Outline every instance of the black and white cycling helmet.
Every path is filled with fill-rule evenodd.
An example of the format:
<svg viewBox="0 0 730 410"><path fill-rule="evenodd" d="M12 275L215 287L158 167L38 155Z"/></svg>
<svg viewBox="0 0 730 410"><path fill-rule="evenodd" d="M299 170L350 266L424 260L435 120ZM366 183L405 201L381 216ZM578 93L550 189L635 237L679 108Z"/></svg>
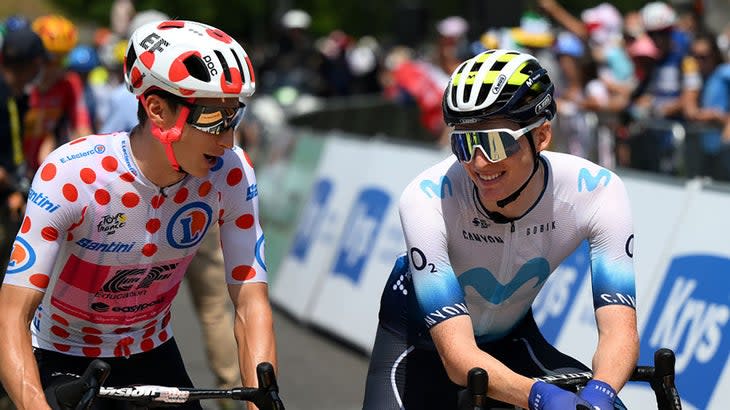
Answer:
<svg viewBox="0 0 730 410"><path fill-rule="evenodd" d="M556 106L553 95L554 87L547 72L533 56L519 51L499 49L485 51L463 62L452 74L442 100L442 107L445 122L450 126L472 123L495 117L503 117L521 124L533 123L541 118L552 119L556 111Z"/></svg>
<svg viewBox="0 0 730 410"><path fill-rule="evenodd" d="M246 52L238 42L221 30L203 23L181 20L169 20L146 23L135 30L130 39L125 56L124 75L128 89L138 97L151 89L160 89L184 98L204 98L249 97L255 92L255 79L252 65Z"/></svg>

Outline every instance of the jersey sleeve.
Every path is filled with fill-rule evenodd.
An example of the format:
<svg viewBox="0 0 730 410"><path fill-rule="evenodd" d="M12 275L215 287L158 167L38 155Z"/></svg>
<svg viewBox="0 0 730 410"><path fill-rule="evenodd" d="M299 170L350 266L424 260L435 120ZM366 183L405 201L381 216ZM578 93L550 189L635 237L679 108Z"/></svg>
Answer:
<svg viewBox="0 0 730 410"><path fill-rule="evenodd" d="M614 173L605 170L602 182L596 189L593 204L596 210L590 216L589 225L589 240L591 260L591 272L594 309L607 305L624 305L635 308L636 298L633 253L634 238L632 217L628 195L621 179Z"/></svg>
<svg viewBox="0 0 730 410"><path fill-rule="evenodd" d="M51 274L58 255L61 243L66 240L75 224L79 223L84 214L85 208L73 181L79 178L74 174L73 169L57 161L57 156L51 154L39 169L35 176L30 189L24 218L20 229L14 241L5 279L2 283L31 288L45 292L51 280Z"/></svg>
<svg viewBox="0 0 730 410"><path fill-rule="evenodd" d="M240 284L250 282L267 282L264 252L264 236L259 221L259 210L257 185L254 171L250 160L246 153L236 146L233 150L234 155L226 155L224 161L233 163L226 168L221 195L221 214L219 218L221 242L225 264L227 283L232 284Z"/></svg>
<svg viewBox="0 0 730 410"><path fill-rule="evenodd" d="M400 197L399 212L407 249L407 254L416 297L422 312L425 325L429 328L452 317L468 313L462 289L457 279L449 259L446 228L441 206L442 199L437 196L430 197L418 188L417 184L411 183Z"/></svg>

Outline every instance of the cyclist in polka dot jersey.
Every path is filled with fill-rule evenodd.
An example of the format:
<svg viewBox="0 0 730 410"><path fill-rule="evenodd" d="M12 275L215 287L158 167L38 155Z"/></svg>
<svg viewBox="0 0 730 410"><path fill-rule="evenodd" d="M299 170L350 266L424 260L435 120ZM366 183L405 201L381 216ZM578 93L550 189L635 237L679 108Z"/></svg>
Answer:
<svg viewBox="0 0 730 410"><path fill-rule="evenodd" d="M18 408L48 409L43 390L53 382L54 373L80 374L93 358L102 357L113 365L108 385L147 384L192 386L174 341L170 321L171 303L177 293L183 276L210 225L219 223L228 286L237 313L234 330L239 347L238 357L244 385L256 385L255 365L266 360L276 365L276 353L263 250L264 237L258 221L257 187L253 167L245 152L233 145L233 129L245 109L242 99L252 95L256 85L247 52L234 40L216 28L190 21L165 21L143 25L131 37L126 56L125 77L129 89L139 98L139 125L129 134L90 135L63 145L48 156L34 178L23 223L14 244L7 273L0 291L0 330L6 339L0 355L2 382ZM200 409L199 403L183 407Z"/></svg>

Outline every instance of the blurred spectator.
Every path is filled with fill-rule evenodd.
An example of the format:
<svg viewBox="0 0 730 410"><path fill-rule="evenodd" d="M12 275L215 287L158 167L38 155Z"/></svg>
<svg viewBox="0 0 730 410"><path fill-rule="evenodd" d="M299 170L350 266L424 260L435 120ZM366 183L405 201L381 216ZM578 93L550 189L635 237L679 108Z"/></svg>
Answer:
<svg viewBox="0 0 730 410"><path fill-rule="evenodd" d="M380 46L375 37L369 36L363 36L352 47L347 50L346 57L348 63L352 78L350 89L351 94L355 95L360 94L371 94L378 93L382 91L378 77L379 72L381 69L381 53Z"/></svg>
<svg viewBox="0 0 730 410"><path fill-rule="evenodd" d="M130 21L135 14L134 0L114 0L110 9L110 21L111 31L119 37L128 37Z"/></svg>
<svg viewBox="0 0 730 410"><path fill-rule="evenodd" d="M124 72L123 68L124 58L128 42L127 40L119 40L102 48L102 61L108 72L108 83L95 93L99 96L99 107L97 111L99 127L98 132L104 134L123 131L129 132L138 124L137 113L138 103L134 95L128 90L124 80Z"/></svg>
<svg viewBox="0 0 730 410"><path fill-rule="evenodd" d="M441 106L443 91L448 83L449 78L441 69L426 61L415 57L412 50L403 46L399 46L392 49L386 57L383 72L381 77L384 87L384 93L387 98L406 105L415 103L419 108L421 125L429 132L435 142L440 145L447 144L448 137L444 125Z"/></svg>
<svg viewBox="0 0 730 410"><path fill-rule="evenodd" d="M5 33L0 54L0 101L5 102L0 110L0 277L4 276L6 268L14 266L12 260L8 266L13 241L21 220L29 183L22 146L23 124L22 119L28 109L28 97L25 91L28 85L37 79L45 58L45 51L40 37L27 26L10 29Z"/></svg>
<svg viewBox="0 0 730 410"><path fill-rule="evenodd" d="M699 142L697 151L690 151L693 156L692 164L696 167L688 167L688 176L702 175L724 180L730 180L730 67L716 43L716 36L710 32L703 32L696 35L691 45L691 55L685 59L683 70L685 77L682 99L685 117L692 122L687 129L697 135Z"/></svg>
<svg viewBox="0 0 730 410"><path fill-rule="evenodd" d="M554 126L557 131L555 135L559 135L564 141L555 141L556 145L562 145L561 150L588 159L593 159L595 146L594 136L586 120L586 112L582 109L585 98L585 87L591 76L587 69L584 44L577 36L564 30L558 34L553 49L557 57L558 64L560 69L551 75L551 79L555 77L554 83L559 81L561 85L555 92L558 114Z"/></svg>
<svg viewBox="0 0 730 410"><path fill-rule="evenodd" d="M436 60L439 67L443 70L446 75L450 75L458 66L463 61L470 57L469 45L466 37L470 26L462 16L449 16L439 21L436 25L438 36L436 41L437 53Z"/></svg>
<svg viewBox="0 0 730 410"><path fill-rule="evenodd" d="M90 115L92 130L94 133L97 129L94 123L96 116L96 97L89 80L90 73L100 64L96 49L92 46L83 44L75 47L68 55L66 61L67 68L71 71L76 73L80 76L83 86L83 90L84 100Z"/></svg>
<svg viewBox="0 0 730 410"><path fill-rule="evenodd" d="M658 49L658 58L655 67L638 87L632 104L629 110L632 120L642 122L643 126L637 129L631 143L631 166L638 169L671 173L676 172L676 145L672 122L682 120L681 84L682 80L681 63L687 52L686 45L686 34L674 29L677 19L675 11L664 2L652 2L645 5L640 11L644 30ZM669 120L663 122L655 120Z"/></svg>
<svg viewBox="0 0 730 410"><path fill-rule="evenodd" d="M68 141L91 133L91 120L84 99L83 83L79 75L65 68L64 62L68 54L77 45L77 30L75 24L61 15L45 15L33 20L32 28L41 38L48 53L47 61L39 82L30 90L29 111L25 116L24 149L30 172L34 172L46 156L57 146Z"/></svg>
<svg viewBox="0 0 730 410"><path fill-rule="evenodd" d="M279 101L285 105L290 104L301 94L324 96L328 95L330 90L322 74L324 58L314 44L309 32L311 17L307 12L297 9L292 9L283 14L280 20L280 29L278 41L272 48L267 51L263 62L258 69L259 75L258 87L260 92L271 94L280 99L279 94L286 100Z"/></svg>
<svg viewBox="0 0 730 410"><path fill-rule="evenodd" d="M333 30L329 35L317 41L316 46L323 58L320 70L325 86L325 90L320 95L331 97L349 95L352 76L349 63L346 56L348 52L353 44L352 38L342 30Z"/></svg>

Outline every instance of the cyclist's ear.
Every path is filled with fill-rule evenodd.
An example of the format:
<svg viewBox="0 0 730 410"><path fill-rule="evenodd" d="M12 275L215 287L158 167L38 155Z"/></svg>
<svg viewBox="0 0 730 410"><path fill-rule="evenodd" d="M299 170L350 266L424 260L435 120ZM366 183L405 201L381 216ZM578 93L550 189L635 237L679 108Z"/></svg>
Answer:
<svg viewBox="0 0 730 410"><path fill-rule="evenodd" d="M545 123L531 131L534 139L536 151L539 152L549 148L552 140L552 127L550 121L546 121Z"/></svg>

